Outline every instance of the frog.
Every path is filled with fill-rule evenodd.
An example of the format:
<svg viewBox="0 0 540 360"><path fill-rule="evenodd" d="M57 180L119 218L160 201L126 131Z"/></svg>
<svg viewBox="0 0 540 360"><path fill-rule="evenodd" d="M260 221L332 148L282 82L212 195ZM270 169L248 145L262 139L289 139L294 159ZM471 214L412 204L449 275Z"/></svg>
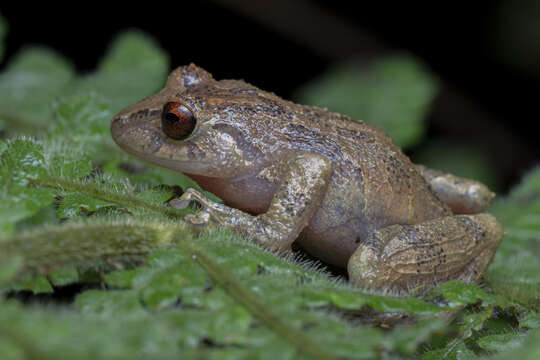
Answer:
<svg viewBox="0 0 540 360"><path fill-rule="evenodd" d="M161 91L121 110L111 121L111 135L120 148L148 162L186 174L204 190L217 195L223 202L212 201L200 191L190 187L178 198L170 202L171 206L181 209L194 202L200 205L200 211L186 215L184 220L192 225L205 226L209 224L230 228L268 250L278 253L290 251L293 244L311 256L330 266L346 269L350 282L355 286L372 291L408 291L419 288L429 288L448 280L459 280L474 283L481 281L504 235L501 223L486 211L495 194L480 182L415 164L382 130L325 108L296 104L241 80L225 79L217 80L208 72L193 63L173 70Z"/></svg>

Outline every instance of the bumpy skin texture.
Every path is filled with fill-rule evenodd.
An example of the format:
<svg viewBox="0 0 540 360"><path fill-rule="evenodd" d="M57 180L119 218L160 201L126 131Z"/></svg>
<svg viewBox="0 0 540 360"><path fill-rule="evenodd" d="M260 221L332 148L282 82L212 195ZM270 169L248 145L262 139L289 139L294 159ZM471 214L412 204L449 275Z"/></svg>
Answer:
<svg viewBox="0 0 540 360"><path fill-rule="evenodd" d="M294 104L239 80L214 80L210 74L193 64L173 70L164 89L159 93L123 110L112 121L111 129L114 140L125 150L153 163L186 173L205 189L224 199L225 205L213 203L195 190L187 191L176 205L183 208L193 199L203 204L204 211L186 219L196 225L212 220L240 231L267 248L287 250L295 239L309 253L328 263L348 268L353 281L359 285L374 288L390 287L404 289L421 284L428 285L451 278L462 278L476 281L483 275L504 233L495 218L489 215L457 217L453 214L474 214L489 206L493 194L482 184L414 165L385 133L364 123L325 109ZM172 101L182 103L192 110L197 122L196 130L185 140L170 139L161 128L161 115L164 105ZM402 264L411 264L421 270L415 272Z"/></svg>

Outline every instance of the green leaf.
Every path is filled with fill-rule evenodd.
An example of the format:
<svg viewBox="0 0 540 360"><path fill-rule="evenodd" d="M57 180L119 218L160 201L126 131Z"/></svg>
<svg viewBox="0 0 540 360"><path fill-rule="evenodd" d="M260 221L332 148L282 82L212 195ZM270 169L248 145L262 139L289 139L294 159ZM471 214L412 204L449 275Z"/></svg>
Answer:
<svg viewBox="0 0 540 360"><path fill-rule="evenodd" d="M24 186L28 185L30 179L37 179L46 177L45 160L42 145L34 141L27 139L20 139L9 142L4 152L2 153L0 170L2 175L3 184L11 184L14 186Z"/></svg>
<svg viewBox="0 0 540 360"><path fill-rule="evenodd" d="M77 85L77 91L81 93L95 92L109 101L113 113L118 111L124 107L130 105L143 98L157 92L164 84L169 71L168 57L155 41L148 36L138 31L128 31L120 35L113 41L107 54L100 63L96 72L82 78Z"/></svg>
<svg viewBox="0 0 540 360"><path fill-rule="evenodd" d="M49 177L54 177L70 179L80 179L90 174L93 168L92 162L88 153L83 152L81 149L71 147L66 143L49 142L44 145L46 145L44 154L46 158L48 174Z"/></svg>
<svg viewBox="0 0 540 360"><path fill-rule="evenodd" d="M1 197L0 206L0 237L8 235L12 233L16 222L27 217L34 215L41 209L52 203L53 199L53 193L48 189L28 186L30 179L41 179L46 176L45 159L42 152L43 149L41 145L33 141L24 139L19 139L7 143L7 147L0 157L0 193Z"/></svg>
<svg viewBox="0 0 540 360"><path fill-rule="evenodd" d="M116 207L117 204L110 202L91 197L83 194L75 193L70 193L65 195L60 204L58 208L57 216L61 219L68 218L75 218L79 216L83 213L89 213L97 211L100 209L105 208Z"/></svg>
<svg viewBox="0 0 540 360"><path fill-rule="evenodd" d="M454 342L451 342L446 348L442 349L435 350L427 352L422 355L422 360L437 360L441 359L448 360L459 360L472 359L476 358L476 357L473 351L469 350L463 341L458 341Z"/></svg>
<svg viewBox="0 0 540 360"><path fill-rule="evenodd" d="M51 127L53 115L52 102L65 93L74 77L72 65L59 55L49 49L41 47L28 47L17 55L0 75L0 119L3 123L2 128L10 130L24 131L28 133L37 134Z"/></svg>
<svg viewBox="0 0 540 360"><path fill-rule="evenodd" d="M43 181L52 176L54 177L76 179L88 175L92 169L90 161L86 156L75 150L67 151L66 146L56 143L47 143L45 150L41 143L30 139L21 138L6 143L6 147L0 158L0 182L2 198L0 205L0 236L11 234L16 224L22 220L41 214L45 218L33 220L39 222L48 218L46 209L53 201L55 192L49 188L30 186L29 182Z"/></svg>
<svg viewBox="0 0 540 360"><path fill-rule="evenodd" d="M297 97L299 102L323 107L327 107L331 110L351 116L354 120L362 120L369 124L380 128L387 132L394 140L396 144L402 147L408 147L417 144L424 135L426 126L424 122L429 110L431 103L438 91L437 79L416 59L409 56L389 56L377 59L367 64L355 61L336 65L319 77L298 90Z"/></svg>
<svg viewBox="0 0 540 360"><path fill-rule="evenodd" d="M124 314L132 316L139 314L144 314L143 306L133 291L115 291L107 292L96 290L89 290L78 296L75 302L75 306L84 314L99 314L109 316Z"/></svg>
<svg viewBox="0 0 540 360"><path fill-rule="evenodd" d="M453 281L449 281L434 288L431 292L432 296L443 296L448 302L450 307L454 308L469 304L474 304L481 300L484 306L489 305L508 306L509 304L504 298L486 293L483 289L476 285L455 280Z"/></svg>
<svg viewBox="0 0 540 360"><path fill-rule="evenodd" d="M513 336L505 337L501 336L490 339L486 342L482 342L483 345L496 348L502 351L491 358L495 360L510 359L518 359L533 360L537 359L540 352L540 331L537 329L527 332L527 335L520 338L519 333L517 333Z"/></svg>
<svg viewBox="0 0 540 360"><path fill-rule="evenodd" d="M19 273L23 266L24 262L22 257L17 255L7 258L2 258L0 262L0 288L10 281L14 279L17 274Z"/></svg>
<svg viewBox="0 0 540 360"><path fill-rule="evenodd" d="M440 319L427 319L419 322L411 326L397 326L390 341L394 342L393 347L402 353L409 354L413 354L420 343L424 342L429 339L433 332L443 330L446 324Z"/></svg>
<svg viewBox="0 0 540 360"><path fill-rule="evenodd" d="M540 314L538 313L533 312L529 312L519 320L519 323L520 327L529 328L533 329L536 328L540 328Z"/></svg>
<svg viewBox="0 0 540 360"><path fill-rule="evenodd" d="M127 270L110 272L105 275L105 280L108 285L114 288L130 288L134 286L133 280L137 277L139 273L136 269L131 269Z"/></svg>
<svg viewBox="0 0 540 360"><path fill-rule="evenodd" d="M158 204L162 204L169 200L174 194L173 189L169 187L165 187L156 187L137 193L136 197L140 199Z"/></svg>
<svg viewBox="0 0 540 360"><path fill-rule="evenodd" d="M79 275L77 270L75 266L65 266L49 274L48 277L51 283L52 283L56 286L61 286L70 284L75 283L79 281Z"/></svg>
<svg viewBox="0 0 540 360"><path fill-rule="evenodd" d="M197 354L195 345L185 346L186 342L181 328L176 325L177 319L174 313L158 315L159 321L151 321L154 316L133 314L120 321L104 316L83 316L77 312L66 310L62 311L37 307L26 308L14 302L0 304L0 336L18 349L24 354L23 358L46 359L153 359L157 358L162 359L192 358ZM193 339L197 345L199 339Z"/></svg>
<svg viewBox="0 0 540 360"><path fill-rule="evenodd" d="M34 277L26 275L23 279L9 285L12 290L27 290L32 292L36 294L43 293L52 293L53 289L51 285L45 276L38 276Z"/></svg>
<svg viewBox="0 0 540 360"><path fill-rule="evenodd" d="M497 200L490 212L496 215L502 224L506 234L487 273L488 282L496 292L509 299L518 303L539 310L540 306L540 248L540 168L535 168L525 177L520 185L513 189L507 198Z"/></svg>
<svg viewBox="0 0 540 360"><path fill-rule="evenodd" d="M517 332L515 333L510 333L491 335L483 337L478 340L478 344L482 349L490 351L503 351L510 350L518 348L523 344L526 334Z"/></svg>
<svg viewBox="0 0 540 360"><path fill-rule="evenodd" d="M26 230L47 225L58 224L59 222L56 215L57 210L54 203L42 208L33 215L30 216L16 222L15 227L15 232Z"/></svg>
<svg viewBox="0 0 540 360"><path fill-rule="evenodd" d="M493 311L493 307L488 307L481 312L465 315L463 318L462 323L460 327L460 332L463 338L468 338L472 336L474 331L479 331L483 329L485 322L491 318Z"/></svg>
<svg viewBox="0 0 540 360"><path fill-rule="evenodd" d="M83 148L87 154L91 154L95 152L99 152L104 144L111 144L110 133L110 120L113 115L105 101L95 95L83 95L63 98L56 106L56 115L57 127L54 132L50 137L51 139L58 138L62 138L70 142L71 147L78 149Z"/></svg>

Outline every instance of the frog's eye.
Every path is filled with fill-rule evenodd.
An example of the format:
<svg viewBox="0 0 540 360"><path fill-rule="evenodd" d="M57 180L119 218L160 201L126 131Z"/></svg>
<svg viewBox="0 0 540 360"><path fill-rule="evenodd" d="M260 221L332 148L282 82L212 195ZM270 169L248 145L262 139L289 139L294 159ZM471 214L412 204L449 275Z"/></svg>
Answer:
<svg viewBox="0 0 540 360"><path fill-rule="evenodd" d="M196 127L196 120L191 110L183 104L178 102L168 102L164 107L162 113L162 128L165 134L169 137L176 140L183 140L190 136Z"/></svg>

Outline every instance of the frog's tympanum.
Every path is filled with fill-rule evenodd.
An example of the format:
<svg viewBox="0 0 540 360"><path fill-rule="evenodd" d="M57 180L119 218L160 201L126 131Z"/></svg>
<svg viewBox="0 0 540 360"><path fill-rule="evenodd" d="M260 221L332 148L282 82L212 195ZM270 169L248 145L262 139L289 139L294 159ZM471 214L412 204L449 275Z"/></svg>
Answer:
<svg viewBox="0 0 540 360"><path fill-rule="evenodd" d="M207 72L193 64L173 70L163 90L121 111L112 121L112 137L121 148L149 162L185 173L202 187L223 199L225 205L213 202L196 190L188 189L175 203L177 207L184 207L194 200L204 207L200 213L185 217L188 222L202 226L210 221L235 229L267 249L278 250L290 249L294 241L307 252L327 263L347 268L352 282L364 288L406 290L419 286L430 286L449 279L458 279L475 282L483 276L503 236L503 230L494 216L482 212L495 195L480 183L413 164L385 133L364 123L323 108L298 105L239 80L216 80Z"/></svg>

